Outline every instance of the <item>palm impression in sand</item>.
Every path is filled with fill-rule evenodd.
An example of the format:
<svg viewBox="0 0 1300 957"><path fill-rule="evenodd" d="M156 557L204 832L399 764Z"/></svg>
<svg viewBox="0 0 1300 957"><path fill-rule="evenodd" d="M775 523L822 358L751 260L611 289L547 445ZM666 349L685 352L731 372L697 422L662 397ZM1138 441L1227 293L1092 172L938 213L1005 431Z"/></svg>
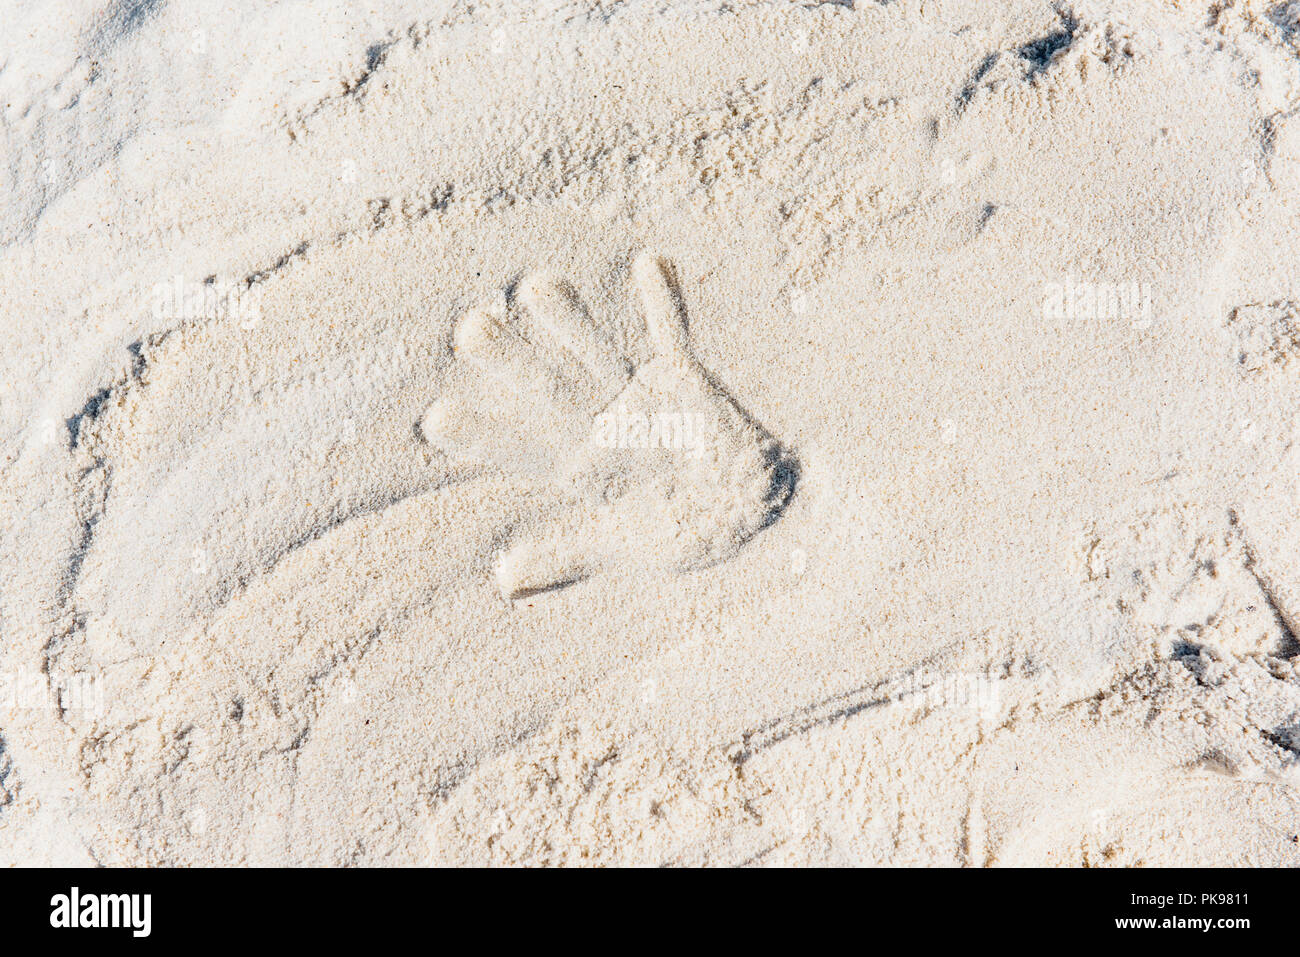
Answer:
<svg viewBox="0 0 1300 957"><path fill-rule="evenodd" d="M423 415L421 434L452 456L500 469L538 487L536 522L517 531L496 565L501 592L512 598L560 587L617 565L664 566L685 570L725 559L776 518L789 500L797 478L796 460L707 375L690 350L682 295L667 264L644 254L633 264L632 277L639 293L651 357L639 364L617 345L610 327L596 322L567 284L534 273L520 282L508 306L474 308L460 319L454 335L454 364L447 392Z"/></svg>

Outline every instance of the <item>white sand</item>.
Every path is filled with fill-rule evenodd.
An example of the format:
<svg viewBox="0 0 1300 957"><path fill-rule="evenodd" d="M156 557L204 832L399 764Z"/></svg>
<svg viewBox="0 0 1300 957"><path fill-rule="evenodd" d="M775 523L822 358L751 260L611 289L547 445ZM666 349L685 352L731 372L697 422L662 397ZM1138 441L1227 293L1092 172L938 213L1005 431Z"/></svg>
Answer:
<svg viewBox="0 0 1300 957"><path fill-rule="evenodd" d="M0 218L0 863L1300 864L1300 271L1300 2L1184 0L1114 2L591 0L415 3L9 0L0 37L5 198Z"/></svg>

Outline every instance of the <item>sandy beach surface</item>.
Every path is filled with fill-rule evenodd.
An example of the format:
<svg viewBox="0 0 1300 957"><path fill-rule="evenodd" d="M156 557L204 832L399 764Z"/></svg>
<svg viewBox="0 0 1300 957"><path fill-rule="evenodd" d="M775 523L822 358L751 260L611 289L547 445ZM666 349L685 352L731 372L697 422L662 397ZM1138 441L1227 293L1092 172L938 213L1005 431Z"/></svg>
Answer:
<svg viewBox="0 0 1300 957"><path fill-rule="evenodd" d="M1110 866L1300 864L1300 6L1296 0L839 0L403 0L219 3L212 0L4 0L0 61L0 864L293 864Z"/></svg>

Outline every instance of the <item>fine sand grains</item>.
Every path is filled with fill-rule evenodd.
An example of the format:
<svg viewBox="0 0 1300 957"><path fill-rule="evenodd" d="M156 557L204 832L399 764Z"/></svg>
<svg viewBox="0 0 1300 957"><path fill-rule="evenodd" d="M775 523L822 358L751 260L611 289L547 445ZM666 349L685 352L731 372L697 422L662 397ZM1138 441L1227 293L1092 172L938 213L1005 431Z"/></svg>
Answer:
<svg viewBox="0 0 1300 957"><path fill-rule="evenodd" d="M0 862L87 864L1296 864L1300 733L1300 283L1300 13L1292 2L765 2L548 0L542 3L279 2L242 12L197 2L28 5L0 41L6 195L0 222Z"/></svg>

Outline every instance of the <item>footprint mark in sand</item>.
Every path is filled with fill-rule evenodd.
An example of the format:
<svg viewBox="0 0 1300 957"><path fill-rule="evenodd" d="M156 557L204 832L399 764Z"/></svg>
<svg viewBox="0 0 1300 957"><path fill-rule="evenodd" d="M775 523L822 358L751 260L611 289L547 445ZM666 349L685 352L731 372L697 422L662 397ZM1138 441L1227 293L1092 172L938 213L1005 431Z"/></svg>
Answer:
<svg viewBox="0 0 1300 957"><path fill-rule="evenodd" d="M419 429L426 439L453 457L490 466L550 488L547 505L539 505L535 521L518 530L497 564L496 575L504 596L516 598L565 586L615 566L697 568L726 559L778 517L792 495L798 476L798 461L711 379L690 350L685 305L668 263L645 254L633 263L632 280L639 293L651 357L638 365L590 315L569 285L537 273L525 277L516 290L512 309L479 306L462 316L454 333L454 361L447 392L424 414Z"/></svg>

